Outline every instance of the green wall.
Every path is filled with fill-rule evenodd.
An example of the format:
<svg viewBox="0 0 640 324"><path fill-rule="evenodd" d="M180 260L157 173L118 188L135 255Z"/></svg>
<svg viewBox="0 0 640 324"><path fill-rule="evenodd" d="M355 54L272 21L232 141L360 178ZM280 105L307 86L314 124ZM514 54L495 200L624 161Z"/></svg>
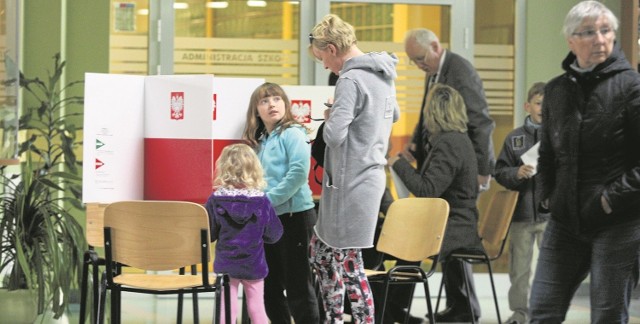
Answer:
<svg viewBox="0 0 640 324"><path fill-rule="evenodd" d="M68 0L67 17L66 26L67 30L66 37L66 59L68 68L67 73L68 80L83 80L85 72L108 73L109 65L109 0L91 1L86 1Z"/></svg>
<svg viewBox="0 0 640 324"><path fill-rule="evenodd" d="M52 70L54 62L53 58L56 53L61 53L62 60L66 61L66 79L65 84L74 81L83 81L86 72L108 73L109 59L109 0L93 0L89 1L71 0L54 1L23 1L23 31L22 70L28 78L38 77L43 80L48 79L48 72ZM80 84L71 88L66 95L71 96L84 96L84 85ZM24 93L22 107L34 107L34 100ZM85 211L76 211L75 216L80 224L85 225ZM81 129L83 122L82 117L78 117L75 122ZM83 110L83 106L75 106L68 109ZM78 150L77 155L78 159L82 161L82 152Z"/></svg>
<svg viewBox="0 0 640 324"><path fill-rule="evenodd" d="M569 52L567 42L562 34L561 29L566 15L572 7L581 1L575 0L526 0L526 36L525 79L526 88L535 82L541 81L545 82L562 73L561 62ZM621 1L627 0L603 0L602 2L620 19L619 9Z"/></svg>
<svg viewBox="0 0 640 324"><path fill-rule="evenodd" d="M561 62L569 51L567 43L561 31L564 19L569 10L580 1L570 0L564 0L560 1L554 0L530 0L526 2L526 33L525 82L527 89L532 84L539 81L548 81L552 78L562 73Z"/></svg>
<svg viewBox="0 0 640 324"><path fill-rule="evenodd" d="M84 80L84 72L108 73L109 45L109 0L75 1L63 0L61 1L23 1L23 34L22 71L29 77L39 77L46 80L48 70L53 67L53 56L57 53L62 53L62 59L66 61L66 82ZM84 87L80 86L73 89L68 95L83 95ZM24 106L29 106L29 98L24 98ZM66 2L66 12L63 6Z"/></svg>

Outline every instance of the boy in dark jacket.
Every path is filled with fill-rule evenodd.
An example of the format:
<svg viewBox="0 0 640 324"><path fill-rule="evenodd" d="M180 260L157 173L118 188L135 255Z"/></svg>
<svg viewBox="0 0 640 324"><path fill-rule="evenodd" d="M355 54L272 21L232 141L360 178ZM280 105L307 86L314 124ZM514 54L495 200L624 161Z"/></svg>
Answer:
<svg viewBox="0 0 640 324"><path fill-rule="evenodd" d="M529 89L527 101L524 106L525 111L529 114L526 118L523 126L517 128L507 135L496 165L495 177L498 183L511 190L519 191L519 196L510 229L510 270L509 274L511 283L508 295L510 308L514 314L504 323L517 324L528 323L528 297L530 288L531 264L534 248L534 243L540 244L547 222L549 214L540 212L537 207L540 202L540 189L536 190L538 185L535 163L524 163L521 157L527 152L539 141L538 134L542 119L541 110L543 100L545 83L537 82ZM537 162L537 154L532 158Z"/></svg>

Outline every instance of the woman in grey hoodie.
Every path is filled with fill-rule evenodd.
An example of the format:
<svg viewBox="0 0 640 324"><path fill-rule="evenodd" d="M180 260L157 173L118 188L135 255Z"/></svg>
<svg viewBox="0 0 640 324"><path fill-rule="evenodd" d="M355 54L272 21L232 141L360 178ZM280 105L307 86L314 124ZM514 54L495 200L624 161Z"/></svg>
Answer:
<svg viewBox="0 0 640 324"><path fill-rule="evenodd" d="M346 288L351 304L352 315L356 323L374 323L374 315L372 294L364 272L361 249L372 247L380 201L385 188L386 178L384 167L386 163L385 157L392 126L399 116L395 87L397 56L384 53L363 53L358 47L353 27L336 16L330 14L314 27L310 36L310 52L326 68L339 75L335 90L333 106L325 114L326 119L323 137L326 143L322 194L320 199L319 216L315 228L315 234L310 243L310 261L318 273L328 323L342 323L343 301Z"/></svg>

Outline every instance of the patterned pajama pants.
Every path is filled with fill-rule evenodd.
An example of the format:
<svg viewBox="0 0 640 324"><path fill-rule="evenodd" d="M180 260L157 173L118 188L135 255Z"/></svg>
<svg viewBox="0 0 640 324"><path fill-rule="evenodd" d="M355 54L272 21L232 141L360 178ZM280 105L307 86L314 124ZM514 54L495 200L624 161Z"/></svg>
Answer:
<svg viewBox="0 0 640 324"><path fill-rule="evenodd" d="M310 262L317 274L323 299L325 312L325 323L342 323L344 297L346 292L351 305L353 322L374 324L374 306L372 293L364 271L361 249L336 249L328 246L314 235L310 243Z"/></svg>

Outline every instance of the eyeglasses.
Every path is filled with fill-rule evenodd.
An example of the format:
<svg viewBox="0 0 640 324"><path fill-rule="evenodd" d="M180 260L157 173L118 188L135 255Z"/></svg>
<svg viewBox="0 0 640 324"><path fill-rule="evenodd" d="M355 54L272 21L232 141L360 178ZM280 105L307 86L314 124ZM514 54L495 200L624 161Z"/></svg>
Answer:
<svg viewBox="0 0 640 324"><path fill-rule="evenodd" d="M597 35L599 32L603 37L608 38L612 35L613 30L611 28L607 27L602 27L604 28L596 29L590 29L579 32L575 32L571 34L585 40L590 40L594 39Z"/></svg>
<svg viewBox="0 0 640 324"><path fill-rule="evenodd" d="M423 65L425 64L425 60L426 56L421 56L423 57L409 57L409 64L412 65Z"/></svg>

